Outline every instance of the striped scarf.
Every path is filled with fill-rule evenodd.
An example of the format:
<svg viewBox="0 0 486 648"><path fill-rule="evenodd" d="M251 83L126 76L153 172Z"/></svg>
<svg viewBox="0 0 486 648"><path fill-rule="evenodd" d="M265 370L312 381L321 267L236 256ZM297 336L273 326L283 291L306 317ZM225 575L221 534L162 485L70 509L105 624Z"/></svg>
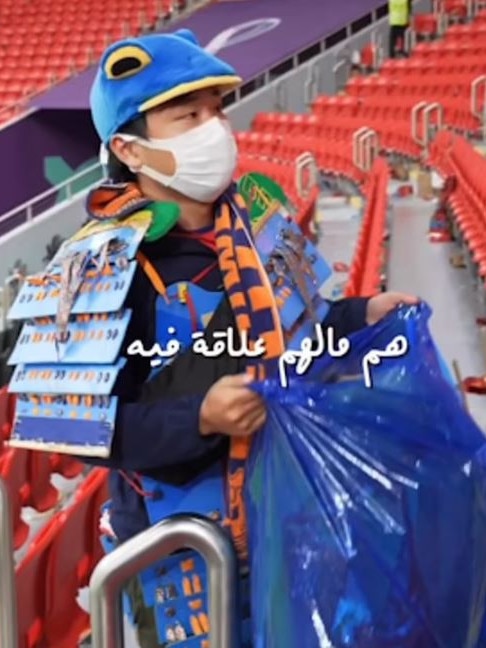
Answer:
<svg viewBox="0 0 486 648"><path fill-rule="evenodd" d="M246 333L251 348L259 338L264 340L266 351L264 357L248 359L248 369L256 380L262 380L267 375L276 371L279 356L284 352L285 344L279 314L273 290L252 238L250 221L244 200L232 186L224 195L217 205L215 216L215 232L219 263L226 291L235 317L237 328L240 334ZM241 559L247 559L247 527L243 493L245 477L245 464L251 448L251 437L231 437L227 477L228 493L228 514L227 525L230 527L235 546Z"/></svg>
<svg viewBox="0 0 486 648"><path fill-rule="evenodd" d="M239 334L245 334L251 350L259 338L265 341L265 356L248 359L248 370L255 379L261 380L277 370L279 356L284 352L285 342L274 292L253 241L249 215L243 198L237 191L236 186L232 185L215 205L215 234L217 254L225 290L230 302ZM245 478L245 464L251 448L251 438L231 437L227 476L228 498L228 511L225 523L230 529L239 556L244 560L247 556L247 527L243 493ZM136 184L123 185L106 185L95 190L88 199L88 210L91 217L100 220L115 218L122 220L139 209L147 208L149 202L141 194Z"/></svg>

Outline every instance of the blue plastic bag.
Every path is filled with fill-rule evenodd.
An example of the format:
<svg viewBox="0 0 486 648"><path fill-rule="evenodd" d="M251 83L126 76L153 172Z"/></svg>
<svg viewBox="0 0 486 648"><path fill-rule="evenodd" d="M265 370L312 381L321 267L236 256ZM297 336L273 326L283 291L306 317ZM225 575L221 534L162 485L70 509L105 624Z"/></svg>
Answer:
<svg viewBox="0 0 486 648"><path fill-rule="evenodd" d="M249 516L254 648L483 648L479 639L486 597L486 470L485 437L467 413L459 395L447 377L427 325L431 310L424 304L397 310L383 321L350 337L351 351L343 358L322 357L315 361L309 372L283 389L278 381L268 381L256 387L267 399L269 414L265 429L256 439L248 468L246 496ZM363 358L370 349L384 349L396 335L404 335L410 344L406 356L386 359L372 369L373 387L368 389L363 382Z"/></svg>

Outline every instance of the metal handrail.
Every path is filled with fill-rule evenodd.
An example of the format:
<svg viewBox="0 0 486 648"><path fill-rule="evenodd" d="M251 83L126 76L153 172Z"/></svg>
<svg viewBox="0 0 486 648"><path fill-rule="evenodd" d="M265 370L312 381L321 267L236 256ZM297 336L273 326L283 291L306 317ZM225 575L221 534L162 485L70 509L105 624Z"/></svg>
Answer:
<svg viewBox="0 0 486 648"><path fill-rule="evenodd" d="M295 170L295 181L299 197L303 199L307 198L318 182L318 170L315 158L310 152L305 152L298 156L295 161L296 165ZM309 182L307 187L304 181L304 173L307 168L309 172Z"/></svg>
<svg viewBox="0 0 486 648"><path fill-rule="evenodd" d="M370 133L374 132L366 126L364 126L354 131L352 140L353 148L353 162L356 167L361 170L365 172L370 170L366 168L366 162L363 158L365 157L364 145L364 141L369 137Z"/></svg>
<svg viewBox="0 0 486 648"><path fill-rule="evenodd" d="M412 136L414 140L423 150L423 155L428 156L428 149L432 136L431 127L433 126L439 131L443 126L443 106L437 102L429 103L425 101L421 101L414 106L411 113L411 124ZM421 119L423 126L423 131L419 134L419 119ZM432 124L431 115L436 114L436 123Z"/></svg>
<svg viewBox="0 0 486 648"><path fill-rule="evenodd" d="M366 173L370 171L373 165L375 159L379 151L379 143L376 131L365 126L353 132L353 162L357 168Z"/></svg>
<svg viewBox="0 0 486 648"><path fill-rule="evenodd" d="M178 550L185 548L199 552L206 561L208 572L208 590L211 648L239 648L236 619L237 561L233 546L227 534L215 523L203 517L194 515L177 515L161 522L124 543L112 553L104 557L97 565L90 580L90 606L93 648L123 648L122 589L129 580L145 569Z"/></svg>
<svg viewBox="0 0 486 648"><path fill-rule="evenodd" d="M419 119L419 115L421 115L428 105L426 101L421 101L416 104L413 108L411 112L411 132L413 140L420 146L425 146L425 135L420 135L418 125Z"/></svg>
<svg viewBox="0 0 486 648"><path fill-rule="evenodd" d="M100 163L96 161L96 163L72 176L70 178L63 182L50 188L42 193L0 216L0 223L4 222L17 215L25 211L26 213L26 220L29 221L33 218L33 210L35 205L49 197L55 195L64 188L68 188L66 200L70 200L75 195L84 191L85 189L75 192L69 191L70 186L84 177L89 175L98 169L102 170Z"/></svg>
<svg viewBox="0 0 486 648"><path fill-rule="evenodd" d="M314 73L312 67L309 71L308 77L305 82L304 89L305 103L308 108L310 108L317 95L317 81Z"/></svg>
<svg viewBox="0 0 486 648"><path fill-rule="evenodd" d="M278 80L275 85L275 103L276 111L280 112L284 112L284 106L286 105L286 101L287 91L285 86L282 80Z"/></svg>
<svg viewBox="0 0 486 648"><path fill-rule="evenodd" d="M378 70L381 66L385 58L383 42L383 38L381 34L378 34L376 27L371 34L371 43L373 50L373 66L374 70Z"/></svg>
<svg viewBox="0 0 486 648"><path fill-rule="evenodd" d="M432 138L431 130L432 124L431 115L436 114L436 122L434 125L437 130L441 130L443 123L443 108L441 104L435 102L430 104L425 108L423 112L424 120L424 154L428 156L428 147L430 142Z"/></svg>
<svg viewBox="0 0 486 648"><path fill-rule="evenodd" d="M374 130L370 129L363 141L363 154L365 170L366 172L370 172L372 168L376 158L379 153L380 147L378 135Z"/></svg>
<svg viewBox="0 0 486 648"><path fill-rule="evenodd" d="M332 73L334 77L335 91L338 92L342 90L348 79L351 66L352 53L350 49L349 45L343 45L335 55L335 62L332 69ZM340 82L338 82L338 73L344 68L344 74L340 75Z"/></svg>
<svg viewBox="0 0 486 648"><path fill-rule="evenodd" d="M472 114L479 119L482 119L484 115L484 106L481 110L478 106L478 98L480 87L483 86L484 93L485 99L486 97L486 75L481 75L472 81L471 86L471 105L470 109ZM486 106L486 99L485 103Z"/></svg>
<svg viewBox="0 0 486 648"><path fill-rule="evenodd" d="M12 525L11 512L8 491L2 479L0 479L0 648L17 648L19 644L18 640L17 605L15 582L15 574Z"/></svg>

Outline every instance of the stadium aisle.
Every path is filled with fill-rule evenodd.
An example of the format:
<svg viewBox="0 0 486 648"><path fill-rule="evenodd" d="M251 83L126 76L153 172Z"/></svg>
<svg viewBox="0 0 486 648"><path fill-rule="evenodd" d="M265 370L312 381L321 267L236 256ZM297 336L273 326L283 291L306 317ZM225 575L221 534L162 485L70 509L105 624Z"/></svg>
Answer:
<svg viewBox="0 0 486 648"><path fill-rule="evenodd" d="M331 267L339 262L351 265L361 225L361 214L359 209L343 202L345 200L340 198L334 199L324 195L319 201L317 216L317 233L319 238L318 249ZM347 281L348 273L333 271L332 275L324 285L321 294L328 299L339 299L342 295L342 290Z"/></svg>
<svg viewBox="0 0 486 648"><path fill-rule="evenodd" d="M428 203L417 198L394 200L390 226L391 233L388 274L388 286L390 290L404 291L416 294L428 302L433 310L431 321L431 331L449 366L453 360L457 360L462 377L486 374L486 358L481 342L480 333L475 321L478 314L479 305L475 294L473 281L469 270L453 268L449 258L458 250L454 243L430 243L427 236L430 218L436 203ZM467 395L467 401L471 414L486 433L486 411L484 407L484 396Z"/></svg>

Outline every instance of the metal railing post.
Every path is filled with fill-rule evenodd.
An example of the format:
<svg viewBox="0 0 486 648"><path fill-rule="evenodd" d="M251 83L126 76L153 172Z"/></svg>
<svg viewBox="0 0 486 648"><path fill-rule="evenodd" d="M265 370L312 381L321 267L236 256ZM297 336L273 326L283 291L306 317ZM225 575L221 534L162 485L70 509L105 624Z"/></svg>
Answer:
<svg viewBox="0 0 486 648"><path fill-rule="evenodd" d="M353 164L359 169L364 172L370 172L376 158L380 151L380 144L376 131L365 126L357 130L353 134Z"/></svg>
<svg viewBox="0 0 486 648"><path fill-rule="evenodd" d="M18 648L18 625L14 559L12 523L8 491L2 479L0 479L0 648Z"/></svg>
<svg viewBox="0 0 486 648"><path fill-rule="evenodd" d="M313 63L308 69L307 78L304 89L305 103L309 109L316 98L319 93L319 78L318 67Z"/></svg>
<svg viewBox="0 0 486 648"><path fill-rule="evenodd" d="M299 197L304 199L308 197L312 190L318 184L318 168L314 157L310 152L306 152L298 156L295 161L296 165L295 169L296 173L295 178L295 183ZM309 172L308 178L309 182L306 184L304 177L306 168Z"/></svg>
<svg viewBox="0 0 486 648"><path fill-rule="evenodd" d="M414 106L411 112L411 132L413 140L420 146L425 146L425 134L419 134L419 117L423 116L423 112L428 105L426 101L421 101Z"/></svg>
<svg viewBox="0 0 486 648"><path fill-rule="evenodd" d="M428 157L429 145L432 138L431 129L432 125L431 120L431 114L436 114L437 121L435 125L436 132L437 131L441 130L443 123L443 108L441 104L435 102L427 105L423 110L424 122L424 140L423 144L424 150L424 155Z"/></svg>
<svg viewBox="0 0 486 648"><path fill-rule="evenodd" d="M340 50L336 52L334 59L335 63L332 69L332 72L334 76L335 93L340 92L345 86L347 82L351 65L351 59L352 55L348 46L343 46ZM338 80L338 72L344 68L343 83Z"/></svg>
<svg viewBox="0 0 486 648"><path fill-rule="evenodd" d="M274 107L276 112L284 112L286 108L287 104L287 96L286 89L282 81L277 81L275 87L275 100Z"/></svg>
<svg viewBox="0 0 486 648"><path fill-rule="evenodd" d="M145 569L176 551L184 548L196 551L205 559L208 572L208 590L211 648L239 648L239 639L237 629L237 560L233 546L228 536L216 523L197 515L176 515L157 524L124 543L112 553L104 557L97 566L90 580L90 606L93 648L123 648L122 590L129 580Z"/></svg>
<svg viewBox="0 0 486 648"><path fill-rule="evenodd" d="M476 78L471 84L471 112L481 123L483 134L483 139L486 140L486 75L483 75ZM482 87L483 91L483 104L480 108L479 101L479 92Z"/></svg>

